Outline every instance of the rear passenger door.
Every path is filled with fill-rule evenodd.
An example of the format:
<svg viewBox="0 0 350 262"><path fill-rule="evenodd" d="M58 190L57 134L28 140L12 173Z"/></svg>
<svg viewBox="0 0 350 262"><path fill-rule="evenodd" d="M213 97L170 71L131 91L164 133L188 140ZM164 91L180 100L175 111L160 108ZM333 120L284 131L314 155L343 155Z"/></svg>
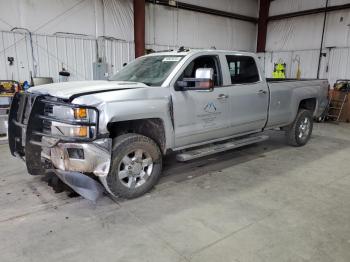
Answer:
<svg viewBox="0 0 350 262"><path fill-rule="evenodd" d="M229 77L228 81L229 89L230 104L229 115L231 130L232 134L236 134L259 131L265 126L267 119L267 115L269 99L269 94L267 84L261 78L254 58L250 56L240 55L226 55L227 68Z"/></svg>

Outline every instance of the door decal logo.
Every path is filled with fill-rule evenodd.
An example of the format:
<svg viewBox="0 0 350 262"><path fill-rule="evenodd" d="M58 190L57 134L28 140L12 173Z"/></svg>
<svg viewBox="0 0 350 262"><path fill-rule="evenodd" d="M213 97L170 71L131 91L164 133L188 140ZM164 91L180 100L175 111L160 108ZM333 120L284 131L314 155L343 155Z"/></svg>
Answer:
<svg viewBox="0 0 350 262"><path fill-rule="evenodd" d="M214 103L215 102L208 102L204 108L204 111L208 113L212 113L216 112L217 109Z"/></svg>

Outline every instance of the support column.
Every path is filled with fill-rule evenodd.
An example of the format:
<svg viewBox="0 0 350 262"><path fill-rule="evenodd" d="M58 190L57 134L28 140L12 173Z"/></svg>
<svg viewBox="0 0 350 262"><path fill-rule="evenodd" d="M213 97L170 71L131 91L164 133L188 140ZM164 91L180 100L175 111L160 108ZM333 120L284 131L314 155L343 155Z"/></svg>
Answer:
<svg viewBox="0 0 350 262"><path fill-rule="evenodd" d="M135 51L135 56L136 58L145 54L145 0L135 0L133 1L134 5L134 31Z"/></svg>
<svg viewBox="0 0 350 262"><path fill-rule="evenodd" d="M257 52L265 52L266 42L267 29L268 19L269 14L270 0L260 0L259 14L258 25L257 45Z"/></svg>

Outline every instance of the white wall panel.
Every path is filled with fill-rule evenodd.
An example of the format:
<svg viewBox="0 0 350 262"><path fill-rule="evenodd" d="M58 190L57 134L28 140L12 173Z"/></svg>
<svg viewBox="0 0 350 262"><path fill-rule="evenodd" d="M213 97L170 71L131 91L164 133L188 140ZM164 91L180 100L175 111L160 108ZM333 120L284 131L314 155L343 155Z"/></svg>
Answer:
<svg viewBox="0 0 350 262"><path fill-rule="evenodd" d="M231 39L232 43L232 47L234 47L230 49L243 50L255 52L256 50L257 29L256 25L242 21L236 20L229 20L231 25L232 31Z"/></svg>
<svg viewBox="0 0 350 262"><path fill-rule="evenodd" d="M223 11L241 14L242 15L257 17L258 13L258 0L243 0L245 1L239 0L217 0L213 1L207 0L182 0L182 2L186 3L205 7Z"/></svg>
<svg viewBox="0 0 350 262"><path fill-rule="evenodd" d="M112 36L116 38L128 41L134 41L134 34L133 25L134 27L133 18L133 2L130 0L103 0L105 13L104 14L105 36Z"/></svg>
<svg viewBox="0 0 350 262"><path fill-rule="evenodd" d="M266 47L266 51L287 51L298 50L313 49L320 48L320 44L322 32L323 22L323 14L314 14L316 15L311 15L292 18L275 21L270 22L268 25Z"/></svg>
<svg viewBox="0 0 350 262"><path fill-rule="evenodd" d="M261 64L263 65L266 77L272 77L273 68L274 64L280 59L286 63L286 77L295 78L297 71L297 58L300 57L301 66L300 66L302 78L316 78L318 66L319 50L315 49L315 50L294 51L272 52L268 52L259 55L263 61ZM332 87L337 79L350 79L350 48L337 48L330 51L324 50L327 55L326 57L322 57L320 69L320 78L324 78L329 80Z"/></svg>
<svg viewBox="0 0 350 262"><path fill-rule="evenodd" d="M19 76L25 75L29 75L29 69L32 64L30 63L28 51L30 50L27 39L24 35L10 32L0 32L0 79L18 79ZM11 67L7 60L8 57L14 57L14 63Z"/></svg>
<svg viewBox="0 0 350 262"><path fill-rule="evenodd" d="M330 54L328 78L332 84L338 79L350 79L350 48L339 48L331 50Z"/></svg>
<svg viewBox="0 0 350 262"><path fill-rule="evenodd" d="M317 70L319 58L319 50L321 42L324 14L320 13L315 15L310 15L270 22L268 25L267 41L266 48L268 52L265 56L265 68L267 76L271 76L273 68L273 62L280 56L284 58L287 64L287 76L295 77L296 71L296 63L289 61L293 61L293 57L299 54L301 58L301 67L302 77L309 78L315 78L317 75ZM321 57L320 72L320 78L328 78L332 86L338 78L350 78L350 57L349 53L350 43L350 9L328 13L326 23L323 47L323 52L328 55ZM321 7L325 5L325 0L318 1L314 0L307 1L295 0L276 0L271 3L270 15L273 15L308 9ZM350 0L330 0L328 5L338 5L350 3ZM273 61L267 59L269 56ZM327 47L333 47L328 50Z"/></svg>
<svg viewBox="0 0 350 262"><path fill-rule="evenodd" d="M176 45L177 29L177 10L173 8L158 5L148 4L146 7L146 43L150 44L167 45Z"/></svg>
<svg viewBox="0 0 350 262"><path fill-rule="evenodd" d="M105 48L105 52L106 62L108 63L109 67L109 73L110 75L114 74L122 68L124 63L127 63L134 59L135 55L134 56L134 51L135 47L133 42L120 41L112 40L105 40L104 42Z"/></svg>
<svg viewBox="0 0 350 262"><path fill-rule="evenodd" d="M348 8L347 10L339 11L332 12L327 15L327 22L325 32L325 38L324 47L345 47L350 46L350 11Z"/></svg>
<svg viewBox="0 0 350 262"><path fill-rule="evenodd" d="M24 27L33 32L47 34L53 34L56 32L67 32L94 35L95 33L94 0L42 0L37 0L33 1L27 0L15 0L11 1L7 0L0 0L0 16L3 21L0 25L0 29L5 30L9 30L14 27Z"/></svg>
<svg viewBox="0 0 350 262"><path fill-rule="evenodd" d="M64 67L67 71L71 73L69 80L92 80L92 65L96 60L97 56L96 43L96 39L92 38L83 38L68 36L52 36L33 34L34 68L33 67L32 53L28 34L2 31L0 34L0 79L30 80L30 71L36 71L36 76L41 77L53 77L56 83L59 79L58 73ZM124 41L109 39L102 42L104 47L102 56L109 65L109 73L113 74L122 67L123 63L131 61L134 57L134 43ZM10 66L7 61L7 57L14 57L14 65Z"/></svg>
<svg viewBox="0 0 350 262"><path fill-rule="evenodd" d="M263 72L265 76L265 53L263 52L261 53L256 53L259 63L260 68Z"/></svg>
<svg viewBox="0 0 350 262"><path fill-rule="evenodd" d="M179 47L178 46L166 45L149 44L146 44L146 49L151 49L155 51L161 51L170 50L174 50Z"/></svg>
<svg viewBox="0 0 350 262"><path fill-rule="evenodd" d="M63 67L71 73L70 80L92 79L92 63L97 60L96 40L98 36L107 36L109 40L102 40L102 47L99 54L109 65L110 74L120 69L123 63L128 62L134 58L133 27L133 15L132 0L22 0L0 0L0 79L7 78L17 80L29 80L30 71L41 77L51 76L58 82L58 73ZM22 27L32 31L33 53L29 39L29 34L22 30L17 30L13 32L8 31L15 27ZM7 57L15 57L15 62L13 66L8 66ZM65 32L64 34L56 32Z"/></svg>
<svg viewBox="0 0 350 262"><path fill-rule="evenodd" d="M146 10L146 42L148 46L153 46L166 47L170 46L174 47L183 46L193 48L209 48L214 46L218 49L245 50L254 51L256 44L256 25L252 23L243 21L195 12L157 5L148 4Z"/></svg>
<svg viewBox="0 0 350 262"><path fill-rule="evenodd" d="M325 7L326 3L326 0L275 0L271 2L270 7L269 15L271 16L289 13L307 10ZM328 5L331 6L347 4L349 3L349 0L329 0L329 1Z"/></svg>
<svg viewBox="0 0 350 262"><path fill-rule="evenodd" d="M297 64L298 66L297 60L300 59L301 78L316 78L317 76L318 61L319 55L319 50L314 50L292 51L292 59L290 67L290 77L295 78L297 73Z"/></svg>
<svg viewBox="0 0 350 262"><path fill-rule="evenodd" d="M0 0L0 30L8 31L15 27L23 27L29 30L33 33L51 35L57 32L66 32L74 34L81 34L91 36L108 36L129 41L133 41L133 9L132 0L38 0Z"/></svg>
<svg viewBox="0 0 350 262"><path fill-rule="evenodd" d="M320 8L325 6L326 0L274 0L276 1L271 1L269 15L271 16L288 13L311 9Z"/></svg>
<svg viewBox="0 0 350 262"><path fill-rule="evenodd" d="M349 0L330 0L329 3L330 6L339 5L349 4Z"/></svg>
<svg viewBox="0 0 350 262"><path fill-rule="evenodd" d="M264 54L258 54L261 58L261 64L264 68L265 74L266 77L270 78L272 77L272 73L274 69L274 64L280 62L278 61L283 61L286 65L286 77L291 78L296 78L298 65L298 60L300 59L301 78L316 78L317 74L318 60L319 50L306 50L304 51L294 51L272 52L267 52Z"/></svg>

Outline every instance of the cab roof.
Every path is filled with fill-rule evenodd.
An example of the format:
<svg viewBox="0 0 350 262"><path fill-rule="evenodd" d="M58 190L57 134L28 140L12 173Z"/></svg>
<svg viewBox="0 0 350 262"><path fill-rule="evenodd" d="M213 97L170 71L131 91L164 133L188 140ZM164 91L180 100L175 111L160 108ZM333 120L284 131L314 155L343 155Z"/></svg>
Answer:
<svg viewBox="0 0 350 262"><path fill-rule="evenodd" d="M211 49L185 49L179 50L181 49L177 50L172 50L160 51L152 53L146 56L153 56L162 55L167 56L167 55L171 56L178 55L182 55L184 56L191 55L199 53L213 52L220 53L224 53L241 54L252 55L256 53L244 51L223 50Z"/></svg>

